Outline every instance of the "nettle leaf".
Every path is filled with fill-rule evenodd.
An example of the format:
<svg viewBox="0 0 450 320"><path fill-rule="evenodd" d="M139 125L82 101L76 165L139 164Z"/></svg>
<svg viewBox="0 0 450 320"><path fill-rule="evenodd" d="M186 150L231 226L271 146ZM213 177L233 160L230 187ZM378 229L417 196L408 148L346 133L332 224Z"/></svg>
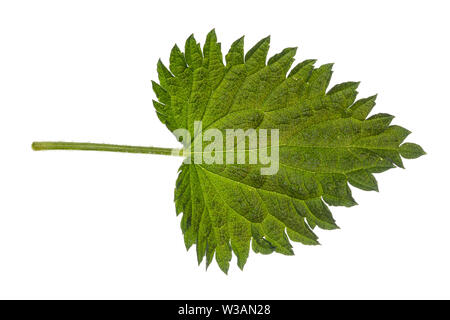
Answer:
<svg viewBox="0 0 450 320"><path fill-rule="evenodd" d="M158 100L154 104L159 119L172 131L181 128L187 129L194 137L189 141L183 141L185 150L191 153L199 139L195 129L195 121L202 121L203 130L213 128L225 133L226 129L279 129L279 171L274 175L261 175L261 164L207 164L183 163L180 168L175 191L176 213L182 214L181 225L187 250L195 243L199 265L205 258L207 267L215 258L222 271L226 273L234 252L239 268L243 268L249 255L250 248L257 253L267 254L275 252L293 256L292 241L310 245L320 244L313 230L316 226L329 230L338 228L328 206L352 206L356 204L349 185L368 191L378 191L378 185L374 175L395 167L403 167L402 158L413 159L425 154L417 144L403 142L410 132L402 127L390 124L394 117L384 113L368 116L375 105L376 96L356 100L359 82L345 82L328 89L332 73L332 63L314 67L315 60L305 60L292 67L297 48L287 48L267 59L270 37L264 38L244 54L244 38L236 40L224 57L213 29L207 36L203 50L192 34L186 41L184 54L176 45L171 51L168 68L160 60L157 66L159 83L153 82L153 88ZM248 157L251 149L243 149Z"/></svg>

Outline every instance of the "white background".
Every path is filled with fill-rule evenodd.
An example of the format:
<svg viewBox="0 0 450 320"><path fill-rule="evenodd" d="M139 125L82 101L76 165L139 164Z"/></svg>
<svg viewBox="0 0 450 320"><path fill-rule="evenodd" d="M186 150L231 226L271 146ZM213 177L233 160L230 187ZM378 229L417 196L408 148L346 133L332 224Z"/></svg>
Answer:
<svg viewBox="0 0 450 320"><path fill-rule="evenodd" d="M0 298L137 298L170 299L232 298L239 299L386 298L450 298L450 229L448 160L449 86L449 1L173 1L1 1L0 14ZM60 140L177 147L177 143L169 131L158 121L151 103L154 97L149 80L156 79L156 61L161 57L166 62L174 42L184 47L184 40L193 32L202 43L207 32L214 26L225 52L233 40L246 34L246 49L268 34L272 36L271 55L288 46L298 46L297 59L318 58L318 64L335 62L333 84L348 80L360 81L360 97L379 93L375 111L396 115L394 122L414 131L407 140L421 144L428 154L416 160L405 160L406 170L394 169L378 176L380 193L352 190L359 205L352 208L331 208L341 230L331 231L317 230L322 245L318 247L294 246L296 256L251 254L244 271L237 269L235 257L227 277L214 263L206 273L204 264L198 267L194 250L186 252L173 201L174 186L181 159L161 156L66 151L32 152L30 145L33 140Z"/></svg>

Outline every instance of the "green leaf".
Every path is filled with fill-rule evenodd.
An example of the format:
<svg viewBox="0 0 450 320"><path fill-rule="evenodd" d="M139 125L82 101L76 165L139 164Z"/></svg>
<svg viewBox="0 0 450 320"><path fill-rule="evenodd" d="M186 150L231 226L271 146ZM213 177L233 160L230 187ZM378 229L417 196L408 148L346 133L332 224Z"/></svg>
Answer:
<svg viewBox="0 0 450 320"><path fill-rule="evenodd" d="M168 70L160 60L157 66L159 83L152 82L157 99L154 104L159 119L172 131L181 128L187 129L192 135L191 141L183 141L188 157L195 156L195 148L201 140L194 127L195 121L202 121L203 130L215 128L223 134L228 129L279 129L279 171L273 175L261 175L262 164L192 164L184 163L180 168L175 191L176 213L182 214L181 225L187 249L196 244L198 264L206 257L206 267L215 259L222 271L228 273L232 253L236 255L239 268L243 268L249 256L250 247L255 253L268 254L275 252L287 255L293 255L292 241L310 245L320 244L312 229L316 227L329 230L338 228L328 206L352 206L356 204L349 185L364 190L379 190L374 174L396 167L403 167L402 158L413 159L425 154L419 145L403 142L410 132L402 127L390 124L394 116L382 113L367 117L375 105L376 95L356 101L358 82L345 82L328 89L332 74L332 63L315 67L315 60L305 60L292 67L297 48L287 48L267 59L270 37L262 39L244 55L244 37L235 41L224 56L214 30L208 34L202 50L192 34L186 41L184 54L176 45L171 51ZM242 150L248 158L252 149L244 147Z"/></svg>
<svg viewBox="0 0 450 320"><path fill-rule="evenodd" d="M400 146L399 152L400 151L401 156L407 159L414 159L426 154L422 147L416 144L412 143L405 143Z"/></svg>

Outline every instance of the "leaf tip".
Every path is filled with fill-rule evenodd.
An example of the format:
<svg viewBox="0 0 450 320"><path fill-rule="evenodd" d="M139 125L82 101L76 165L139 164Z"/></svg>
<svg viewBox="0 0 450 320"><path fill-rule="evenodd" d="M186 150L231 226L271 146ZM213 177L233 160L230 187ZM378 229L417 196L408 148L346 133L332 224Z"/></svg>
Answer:
<svg viewBox="0 0 450 320"><path fill-rule="evenodd" d="M180 51L181 53L181 51L178 46L177 44L174 44L173 48L172 46L172 51Z"/></svg>
<svg viewBox="0 0 450 320"><path fill-rule="evenodd" d="M258 42L257 45L260 44L266 44L264 43L270 44L271 36L269 35L265 37Z"/></svg>
<svg viewBox="0 0 450 320"><path fill-rule="evenodd" d="M191 42L197 43L196 42L195 38L194 33L191 33L189 37L187 38L186 43L187 45L190 41Z"/></svg>
<svg viewBox="0 0 450 320"><path fill-rule="evenodd" d="M215 28L213 28L208 32L207 37L208 38L213 37L215 39L217 38L216 33L216 32Z"/></svg>

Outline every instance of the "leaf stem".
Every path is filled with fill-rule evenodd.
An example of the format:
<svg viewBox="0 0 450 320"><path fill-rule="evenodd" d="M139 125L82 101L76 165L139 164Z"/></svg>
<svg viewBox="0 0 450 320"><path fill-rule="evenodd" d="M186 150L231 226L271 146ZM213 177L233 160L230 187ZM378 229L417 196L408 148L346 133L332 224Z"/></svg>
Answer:
<svg viewBox="0 0 450 320"><path fill-rule="evenodd" d="M47 150L80 150L97 151L120 152L131 153L150 154L167 155L178 156L182 156L182 149L178 149L155 147L132 146L124 145L105 144L93 143L69 142L50 142L45 141L41 142L32 142L32 149L36 151Z"/></svg>

